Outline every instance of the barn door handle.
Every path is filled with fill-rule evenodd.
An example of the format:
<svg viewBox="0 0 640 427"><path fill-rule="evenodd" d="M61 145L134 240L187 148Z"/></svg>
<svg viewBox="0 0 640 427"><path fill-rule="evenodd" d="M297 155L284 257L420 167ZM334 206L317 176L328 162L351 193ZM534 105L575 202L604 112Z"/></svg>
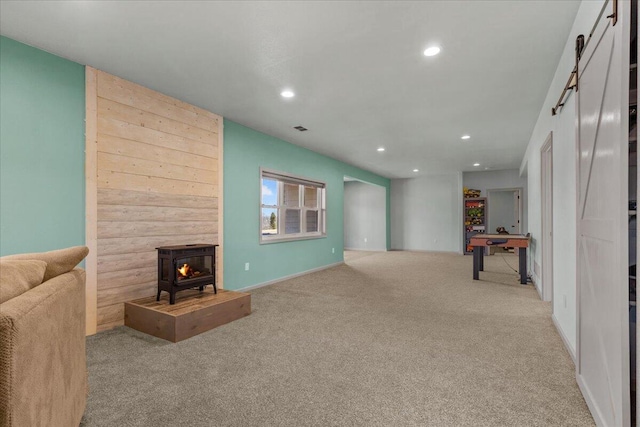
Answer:
<svg viewBox="0 0 640 427"><path fill-rule="evenodd" d="M613 8L613 12L612 14L607 16L607 18L611 18L612 20L612 25L615 26L617 22L618 1L619 0L613 0L612 3Z"/></svg>

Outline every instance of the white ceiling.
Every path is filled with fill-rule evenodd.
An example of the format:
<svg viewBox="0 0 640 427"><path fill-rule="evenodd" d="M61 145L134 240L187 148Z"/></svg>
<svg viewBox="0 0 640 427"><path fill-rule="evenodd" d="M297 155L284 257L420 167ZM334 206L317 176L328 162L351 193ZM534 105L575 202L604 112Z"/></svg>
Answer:
<svg viewBox="0 0 640 427"><path fill-rule="evenodd" d="M455 171L518 168L579 6L579 1L498 1L439 1L409 2L393 1L203 2L1 1L0 6L0 32L6 36L127 79L204 108L252 128L390 178ZM443 48L439 56L427 58L421 52L433 43ZM278 95L284 87L294 89L296 97L287 101ZM305 133L292 129L298 124L310 129ZM463 142L459 136L469 133L472 139ZM387 148L383 154L375 150L380 146Z"/></svg>

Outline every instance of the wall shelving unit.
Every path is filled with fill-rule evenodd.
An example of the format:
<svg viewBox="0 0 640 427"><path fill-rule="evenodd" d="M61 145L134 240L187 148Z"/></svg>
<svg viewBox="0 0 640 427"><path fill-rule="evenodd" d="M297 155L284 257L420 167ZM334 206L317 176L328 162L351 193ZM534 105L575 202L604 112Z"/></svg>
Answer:
<svg viewBox="0 0 640 427"><path fill-rule="evenodd" d="M470 245L470 239L473 235L481 233L487 233L488 207L486 198L465 198L463 202L463 219L464 253L465 255L473 253L473 249Z"/></svg>

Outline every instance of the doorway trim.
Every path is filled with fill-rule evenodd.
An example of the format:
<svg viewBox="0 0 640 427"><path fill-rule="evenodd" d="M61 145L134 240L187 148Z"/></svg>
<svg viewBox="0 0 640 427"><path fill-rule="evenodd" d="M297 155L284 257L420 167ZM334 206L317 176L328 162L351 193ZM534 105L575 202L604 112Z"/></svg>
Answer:
<svg viewBox="0 0 640 427"><path fill-rule="evenodd" d="M348 175L344 175L343 178L343 252L347 250L374 252L385 252L390 250L390 237L387 231L389 226L390 216L390 204L389 200L390 196L390 189L387 189L385 186L371 182ZM381 189L386 190L384 195L385 203L384 212L383 210L385 221L385 227L383 231L384 241L384 249L376 249L347 247L344 242L347 231L346 217L344 212L346 205L345 199L344 186L348 182L357 182L375 187ZM367 243L367 239L365 237L365 243Z"/></svg>
<svg viewBox="0 0 640 427"><path fill-rule="evenodd" d="M491 194L499 192L516 192L518 197L518 219L517 217L518 225L518 233L522 234L523 226L523 187L514 187L512 188L501 188L487 189L487 202L490 209L491 209ZM495 232L495 230L488 230L488 233L491 234ZM489 218L487 218L487 225L489 222ZM491 210L490 211L489 215L491 214Z"/></svg>
<svg viewBox="0 0 640 427"><path fill-rule="evenodd" d="M550 132L540 150L541 178L541 268L542 296L543 301L552 301L552 314L553 312L553 210L553 132Z"/></svg>

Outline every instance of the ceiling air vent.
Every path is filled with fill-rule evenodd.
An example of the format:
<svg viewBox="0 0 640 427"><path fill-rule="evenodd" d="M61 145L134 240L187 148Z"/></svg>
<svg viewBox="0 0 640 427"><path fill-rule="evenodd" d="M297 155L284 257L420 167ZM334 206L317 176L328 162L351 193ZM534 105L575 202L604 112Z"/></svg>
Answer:
<svg viewBox="0 0 640 427"><path fill-rule="evenodd" d="M299 125L300 126L295 126L294 129L295 129L302 132L307 131L308 129L304 127Z"/></svg>

